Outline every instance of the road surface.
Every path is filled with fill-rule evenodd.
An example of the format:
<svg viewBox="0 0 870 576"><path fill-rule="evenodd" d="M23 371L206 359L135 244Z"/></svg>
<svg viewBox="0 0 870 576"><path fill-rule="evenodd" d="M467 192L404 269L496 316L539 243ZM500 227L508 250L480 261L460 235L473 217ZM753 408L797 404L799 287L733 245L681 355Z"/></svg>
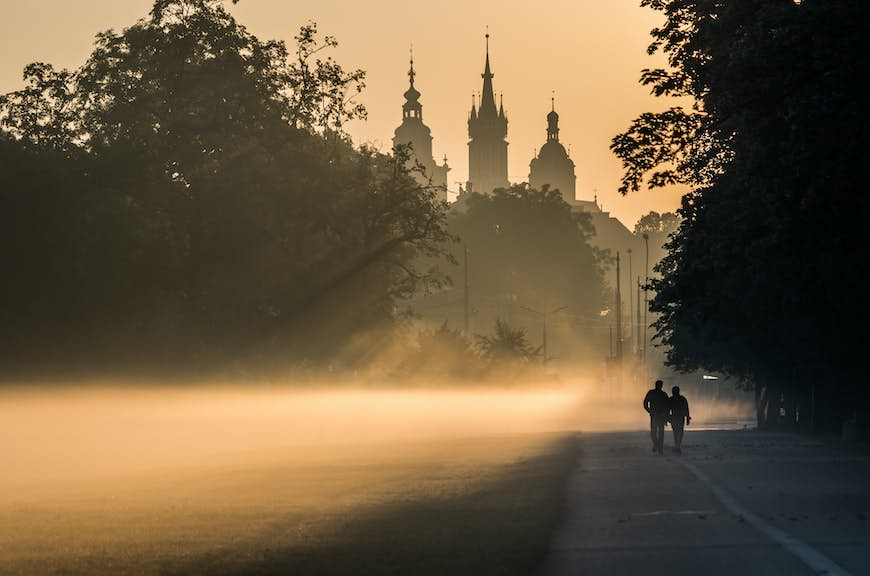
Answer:
<svg viewBox="0 0 870 576"><path fill-rule="evenodd" d="M671 431L666 429L665 456L653 455L648 432L580 434L581 454L567 490L565 521L555 536L539 576L704 575L870 575L870 455L837 448L800 436L749 431L694 431L688 427L682 456L670 453Z"/></svg>

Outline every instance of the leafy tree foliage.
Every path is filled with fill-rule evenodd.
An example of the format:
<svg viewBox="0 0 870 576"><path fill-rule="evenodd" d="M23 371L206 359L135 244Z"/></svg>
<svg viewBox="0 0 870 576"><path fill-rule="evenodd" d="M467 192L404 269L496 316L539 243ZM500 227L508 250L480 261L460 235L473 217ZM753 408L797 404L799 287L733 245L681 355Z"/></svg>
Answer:
<svg viewBox="0 0 870 576"><path fill-rule="evenodd" d="M486 373L488 367L484 359L478 353L472 342L459 331L450 328L445 321L437 329L425 328L416 335L416 345L413 350L403 354L397 375L405 379L419 379L428 385L441 382L465 381L470 382L479 381Z"/></svg>
<svg viewBox="0 0 870 576"><path fill-rule="evenodd" d="M5 184L0 193L0 252L11 280L0 285L0 342L8 361L32 350L32 363L109 361L117 365L204 366L292 361L334 351L348 335L394 319L396 302L421 287L444 281L435 270L417 270L418 256L439 257L447 246L446 207L406 171L407 151L390 156L351 145L341 128L347 120L364 116L365 110L352 99L363 88L363 71L346 71L324 53L337 44L333 38L321 39L313 22L300 30L294 54L281 42L259 40L236 21L217 0L157 0L148 16L121 32L101 32L89 60L76 71L56 71L48 64L32 64L25 69L26 88L0 98L0 176Z"/></svg>
<svg viewBox="0 0 870 576"><path fill-rule="evenodd" d="M865 171L870 124L861 80L870 74L870 7L854 0L766 0L755 2L720 2L712 0L644 0L642 4L664 13L665 25L653 30L650 51L662 50L669 58L670 70L644 70L641 80L660 96L691 97L691 110L676 106L662 113L641 115L611 146L625 167L622 192L638 190L646 178L650 187L679 182L691 186L679 212L683 219L669 246L669 254L659 265L652 310L660 315L655 325L673 366L686 370L700 367L732 373L754 383L776 417L783 398L788 420L806 426L838 426L842 420L870 415L861 359L867 315L860 310L862 280L868 273L862 233L869 215Z"/></svg>
<svg viewBox="0 0 870 576"><path fill-rule="evenodd" d="M678 229L680 222L680 218L677 214L669 212L661 214L655 211L652 211L641 217L636 224L634 230L635 235L639 237L645 237L649 246L651 262L656 263L660 261L667 253L665 246L668 242L671 235Z"/></svg>
<svg viewBox="0 0 870 576"><path fill-rule="evenodd" d="M521 328L515 328L505 321L499 318L495 324L494 332L491 336L483 335L476 335L477 345L483 357L491 360L502 361L518 360L529 361L539 356L540 350L532 348L527 339L525 330Z"/></svg>
<svg viewBox="0 0 870 576"><path fill-rule="evenodd" d="M675 213L667 212L661 214L655 211L651 211L639 219L635 226L634 231L636 235L646 234L667 236L677 230L679 223L679 218Z"/></svg>
<svg viewBox="0 0 870 576"><path fill-rule="evenodd" d="M559 192L545 188L538 191L523 184L486 195L470 193L451 214L448 230L462 240L455 247L455 259L460 260L460 251L467 247L472 264L470 273L475 303L506 315L513 309L525 306L543 310L566 305L571 313L581 316L595 316L601 308L604 296L604 287L601 264L606 255L593 248L588 241L594 230L587 215L572 212L570 206L563 201Z"/></svg>

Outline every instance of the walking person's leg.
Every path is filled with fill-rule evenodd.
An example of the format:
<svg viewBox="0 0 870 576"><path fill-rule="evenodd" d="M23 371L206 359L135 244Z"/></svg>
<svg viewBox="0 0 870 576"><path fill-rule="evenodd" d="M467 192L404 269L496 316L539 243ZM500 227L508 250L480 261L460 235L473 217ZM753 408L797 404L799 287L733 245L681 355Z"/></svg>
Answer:
<svg viewBox="0 0 870 576"><path fill-rule="evenodd" d="M656 452L658 448L657 430L655 417L651 416L650 421L650 436L653 444L652 449L653 452Z"/></svg>
<svg viewBox="0 0 870 576"><path fill-rule="evenodd" d="M682 420L677 422L673 422L672 424L674 439L674 451L680 454L681 450L681 446L684 433L684 424Z"/></svg>
<svg viewBox="0 0 870 576"><path fill-rule="evenodd" d="M657 451L660 455L663 451L664 429L664 421L661 419L657 419L657 426L656 431L657 441L656 445L657 447Z"/></svg>

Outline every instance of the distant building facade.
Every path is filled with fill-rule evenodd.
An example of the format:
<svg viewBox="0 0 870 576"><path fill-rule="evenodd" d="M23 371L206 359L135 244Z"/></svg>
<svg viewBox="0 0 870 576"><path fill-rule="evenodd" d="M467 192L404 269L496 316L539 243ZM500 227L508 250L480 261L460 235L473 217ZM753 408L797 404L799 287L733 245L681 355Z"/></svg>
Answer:
<svg viewBox="0 0 870 576"><path fill-rule="evenodd" d="M575 164L570 158L565 148L559 141L559 115L555 111L554 100L551 111L547 116L547 140L530 164L529 184L533 188L540 190L546 185L553 189L558 189L566 202L571 203L575 201L576 187Z"/></svg>
<svg viewBox="0 0 870 576"><path fill-rule="evenodd" d="M486 34L487 41L485 67L483 75L483 89L480 96L479 109L473 99L468 122L469 146L469 177L466 190L486 194L490 194L495 188L508 188L508 144L506 140L508 123L502 103L496 108L492 80L494 76L491 71L489 56L488 34Z"/></svg>
<svg viewBox="0 0 870 576"><path fill-rule="evenodd" d="M415 74L413 56L410 61L409 78L410 88L404 93L403 116L401 125L394 131L393 146L410 145L412 152L412 162L418 162L424 169L424 174L417 173L417 178L421 185L431 185L437 190L439 199L446 202L448 198L447 193L447 176L449 169L445 158L443 164L439 165L434 159L432 149L432 139L430 128L423 123L422 112L422 106L419 100L421 93L414 87Z"/></svg>

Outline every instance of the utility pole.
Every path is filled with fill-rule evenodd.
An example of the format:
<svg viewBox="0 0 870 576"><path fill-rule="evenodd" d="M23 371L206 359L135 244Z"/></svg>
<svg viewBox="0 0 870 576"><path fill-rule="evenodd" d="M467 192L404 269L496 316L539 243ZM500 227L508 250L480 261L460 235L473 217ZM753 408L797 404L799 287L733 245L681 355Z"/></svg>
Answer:
<svg viewBox="0 0 870 576"><path fill-rule="evenodd" d="M468 251L467 246L464 246L464 334L466 339L469 338L469 318L470 314L469 293L468 257Z"/></svg>
<svg viewBox="0 0 870 576"><path fill-rule="evenodd" d="M645 244L645 249L646 253L645 260L645 273L644 296L643 335L643 347L644 351L643 356L643 367L645 380L648 379L647 350L647 329L648 295L649 273L649 235L644 232L643 237Z"/></svg>
<svg viewBox="0 0 870 576"><path fill-rule="evenodd" d="M632 354L634 354L637 343L634 337L634 332L632 329L632 324L634 316L633 311L633 305L631 279L633 277L632 270L632 250L630 247L627 251L629 259L629 267L628 286L629 290L628 297L629 308L630 308L628 317L629 337L632 341Z"/></svg>
<svg viewBox="0 0 870 576"><path fill-rule="evenodd" d="M638 358L640 359L644 352L641 343L641 330L642 326L641 311L641 298L640 300L641 285L640 276L637 276L637 283L636 298L637 302L636 313L637 314L636 321L636 330L637 350Z"/></svg>
<svg viewBox="0 0 870 576"><path fill-rule="evenodd" d="M548 360L547 334L547 322L546 315L544 315L543 322L542 335L543 357L545 364Z"/></svg>
<svg viewBox="0 0 870 576"><path fill-rule="evenodd" d="M622 320L621 305L620 272L620 253L617 251L616 262L616 361L621 364L622 358Z"/></svg>
<svg viewBox="0 0 870 576"><path fill-rule="evenodd" d="M610 350L609 354L608 359L612 359L613 357L613 326L611 323L609 326L609 342Z"/></svg>

